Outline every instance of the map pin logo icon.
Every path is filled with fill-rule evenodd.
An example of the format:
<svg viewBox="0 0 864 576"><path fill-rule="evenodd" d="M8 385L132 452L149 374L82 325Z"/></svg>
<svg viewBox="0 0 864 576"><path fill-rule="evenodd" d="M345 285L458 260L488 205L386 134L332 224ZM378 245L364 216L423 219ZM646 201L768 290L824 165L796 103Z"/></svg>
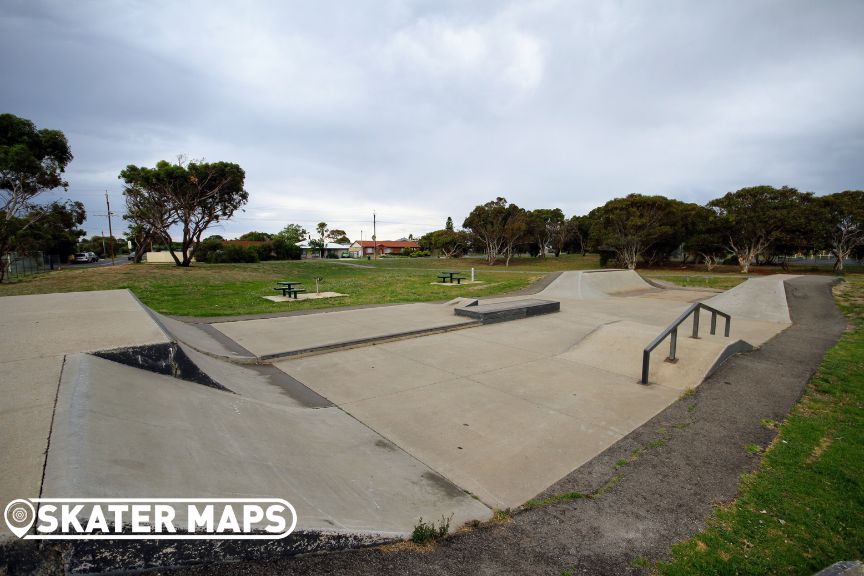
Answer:
<svg viewBox="0 0 864 576"><path fill-rule="evenodd" d="M36 516L34 507L28 500L18 499L10 502L6 507L4 513L5 520L8 527L17 537L22 538L29 530L33 524Z"/></svg>

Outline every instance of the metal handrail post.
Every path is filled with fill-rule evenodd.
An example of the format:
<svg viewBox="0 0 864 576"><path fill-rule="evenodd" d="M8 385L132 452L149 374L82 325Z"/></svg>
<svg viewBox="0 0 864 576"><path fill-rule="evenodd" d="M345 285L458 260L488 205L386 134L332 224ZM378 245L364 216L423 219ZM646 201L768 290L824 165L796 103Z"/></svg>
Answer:
<svg viewBox="0 0 864 576"><path fill-rule="evenodd" d="M692 333L691 338L695 339L699 338L698 334L699 330L700 318L700 310L698 307L694 310L693 317L693 322Z"/></svg>
<svg viewBox="0 0 864 576"><path fill-rule="evenodd" d="M710 306L700 303L695 303L683 313L668 327L645 347L643 351L642 383L647 385L650 365L650 354L665 338L670 337L670 353L666 360L675 363L677 354L677 339L678 327L693 313L692 338L699 338L700 309L704 308L711 313L711 334L715 336L716 332L717 315L722 316L725 320L724 336L729 338L731 327L731 316Z"/></svg>
<svg viewBox="0 0 864 576"><path fill-rule="evenodd" d="M677 331L678 333L677 326L670 334L670 353L667 359L669 361L676 361L677 343Z"/></svg>
<svg viewBox="0 0 864 576"><path fill-rule="evenodd" d="M650 360L650 355L651 351L647 349L643 351L642 381L643 384L647 384L648 380Z"/></svg>

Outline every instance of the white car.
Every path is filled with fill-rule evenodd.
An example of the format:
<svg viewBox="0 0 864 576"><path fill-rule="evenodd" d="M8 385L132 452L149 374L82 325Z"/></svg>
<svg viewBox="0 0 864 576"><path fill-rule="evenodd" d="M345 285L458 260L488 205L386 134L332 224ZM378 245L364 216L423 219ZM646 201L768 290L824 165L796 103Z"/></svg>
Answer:
<svg viewBox="0 0 864 576"><path fill-rule="evenodd" d="M75 253L74 258L76 263L90 263L97 262L99 259L95 253L91 252L83 252L81 253Z"/></svg>

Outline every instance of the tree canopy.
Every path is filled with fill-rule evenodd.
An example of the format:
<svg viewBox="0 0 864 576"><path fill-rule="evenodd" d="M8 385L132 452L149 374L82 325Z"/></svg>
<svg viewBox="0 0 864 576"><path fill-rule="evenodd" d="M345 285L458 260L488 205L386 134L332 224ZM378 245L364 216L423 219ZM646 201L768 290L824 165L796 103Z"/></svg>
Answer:
<svg viewBox="0 0 864 576"><path fill-rule="evenodd" d="M275 236L280 238L290 244L298 244L306 240L309 234L300 224L288 224Z"/></svg>
<svg viewBox="0 0 864 576"><path fill-rule="evenodd" d="M810 217L816 229L816 240L819 245L830 251L835 258L835 271L844 271L845 261L853 255L860 247L864 246L864 191L858 190L849 190L821 197L816 200L815 205L816 210L809 211Z"/></svg>
<svg viewBox="0 0 864 576"><path fill-rule="evenodd" d="M613 251L619 261L629 269L635 269L639 259L652 247L672 232L671 223L676 207L674 202L662 196L647 196L636 194L631 194L623 198L617 198L608 202L594 213L591 233L597 243Z"/></svg>
<svg viewBox="0 0 864 576"><path fill-rule="evenodd" d="M153 168L130 165L119 174L125 184L124 193L127 203L127 218L134 223L149 227L168 244L171 255L178 266L189 266L201 241L202 235L210 225L230 217L248 201L248 192L244 189L245 173L238 164L223 162L186 161L181 156L176 163L161 161ZM170 229L176 225L182 232L179 257L172 246Z"/></svg>
<svg viewBox="0 0 864 576"><path fill-rule="evenodd" d="M801 242L796 238L805 227L806 215L803 209L805 200L813 195L803 194L796 189L785 186L779 188L763 185L744 188L729 193L708 203L716 212L725 235L728 248L737 258L742 273L748 273L751 265L759 255L767 252L773 243L784 238L788 244L796 244Z"/></svg>
<svg viewBox="0 0 864 576"><path fill-rule="evenodd" d="M272 239L274 235L264 232L254 231L249 232L245 233L238 238L238 240L245 241L268 241Z"/></svg>
<svg viewBox="0 0 864 576"><path fill-rule="evenodd" d="M65 169L73 157L65 135L60 130L38 129L32 121L9 114L0 114L0 256L9 251L13 235L20 237L25 231L48 213L37 208L34 201L43 191L69 187L63 176ZM5 267L0 265L0 282L5 277Z"/></svg>

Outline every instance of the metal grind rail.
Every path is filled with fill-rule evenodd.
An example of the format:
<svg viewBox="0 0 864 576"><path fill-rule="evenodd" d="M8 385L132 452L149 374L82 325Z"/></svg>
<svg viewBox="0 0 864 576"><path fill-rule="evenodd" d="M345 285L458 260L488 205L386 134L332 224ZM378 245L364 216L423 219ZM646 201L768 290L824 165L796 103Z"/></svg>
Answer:
<svg viewBox="0 0 864 576"><path fill-rule="evenodd" d="M693 321L691 338L699 339L700 311L703 309L711 313L711 320L710 335L716 334L717 317L721 315L725 320L724 337L730 337L731 316L714 308L702 303L694 303L650 343L646 346L643 352L642 373L641 384L648 384L648 380L651 352L668 337L671 336L670 343L670 352L665 361L676 362L678 328L689 316L693 314Z"/></svg>

